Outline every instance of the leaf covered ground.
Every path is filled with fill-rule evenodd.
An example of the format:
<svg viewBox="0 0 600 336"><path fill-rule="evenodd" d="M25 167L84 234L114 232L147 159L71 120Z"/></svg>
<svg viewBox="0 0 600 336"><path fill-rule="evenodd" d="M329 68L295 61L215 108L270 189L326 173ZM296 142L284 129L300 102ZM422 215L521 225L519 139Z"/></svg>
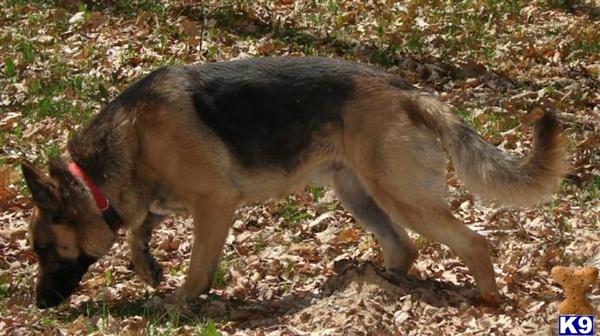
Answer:
<svg viewBox="0 0 600 336"><path fill-rule="evenodd" d="M0 7L0 333L13 335L42 334L80 334L167 335L175 334L324 335L398 335L493 334L522 335L555 333L558 304L562 298L561 290L548 276L554 265L584 265L599 246L600 135L600 4L596 1L362 1L358 0L158 1L143 0L51 1L5 0ZM33 304L36 262L27 240L27 219L32 208L17 166L22 156L42 166L49 158L63 153L67 139L130 83L162 65L218 61L268 55L315 55L341 58L372 64L405 78L456 107L459 114L491 142L515 155L525 155L530 148L531 122L543 107L554 109L567 127L572 169L554 198L543 206L525 209L496 209L476 201L449 171L449 202L455 215L489 240L499 286L507 302L495 309L477 303L473 279L462 262L447 247L413 234L421 254L406 280L390 279L381 271L381 251L372 235L364 231L338 203L332 189L311 187L286 199L251 205L239 210L214 279L214 288L191 307L192 315L161 311L154 303L181 283L190 255L191 219L171 217L153 234L152 248L164 270L165 280L157 291L143 285L129 268L128 252L122 236L110 254L93 267L72 299L57 309L39 310ZM600 306L600 290L596 285L590 296L595 306Z"/></svg>

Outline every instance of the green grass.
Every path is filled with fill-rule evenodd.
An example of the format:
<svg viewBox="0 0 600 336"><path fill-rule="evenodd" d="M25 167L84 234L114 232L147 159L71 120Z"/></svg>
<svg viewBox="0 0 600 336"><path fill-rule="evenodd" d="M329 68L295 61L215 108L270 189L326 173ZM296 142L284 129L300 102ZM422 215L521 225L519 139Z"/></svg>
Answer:
<svg viewBox="0 0 600 336"><path fill-rule="evenodd" d="M419 249L424 248L432 243L427 237L421 235L417 235L416 239L415 240L415 244Z"/></svg>
<svg viewBox="0 0 600 336"><path fill-rule="evenodd" d="M60 147L57 143L53 142L48 142L41 144L42 150L42 151L47 162L50 159L57 158L61 156L62 151Z"/></svg>
<svg viewBox="0 0 600 336"><path fill-rule="evenodd" d="M7 277L6 276L2 276L1 278L0 276L0 299L2 299L6 298L10 296L10 284Z"/></svg>
<svg viewBox="0 0 600 336"><path fill-rule="evenodd" d="M14 60L10 57L6 57L4 60L5 76L8 77L13 77L17 75L17 72L15 66Z"/></svg>
<svg viewBox="0 0 600 336"><path fill-rule="evenodd" d="M19 52L23 63L26 64L31 64L35 61L36 57L36 50L33 44L28 40L23 39L18 42L17 41L17 46L18 52Z"/></svg>
<svg viewBox="0 0 600 336"><path fill-rule="evenodd" d="M285 273L287 274L291 274L293 270L295 263L294 261L288 258L286 258L284 259L285 267Z"/></svg>
<svg viewBox="0 0 600 336"><path fill-rule="evenodd" d="M47 316L41 318L40 323L44 326L50 328L56 325L57 323L57 321L51 317Z"/></svg>
<svg viewBox="0 0 600 336"><path fill-rule="evenodd" d="M301 221L311 218L312 216L303 209L297 206L293 198L289 197L284 201L283 201L278 204L279 207L275 215L282 217L287 224L295 224Z"/></svg>
<svg viewBox="0 0 600 336"><path fill-rule="evenodd" d="M589 199L598 201L596 200L600 199L600 176L595 176L593 180L590 184L587 190L588 191Z"/></svg>
<svg viewBox="0 0 600 336"><path fill-rule="evenodd" d="M504 113L499 113L489 112L481 116L486 118L485 126L484 127L485 133L497 137L501 135L501 132L507 131L516 127L520 124L518 117L514 116Z"/></svg>
<svg viewBox="0 0 600 336"><path fill-rule="evenodd" d="M82 124L86 122L90 119L94 112L91 107L82 107L74 106L73 99L66 96L67 91L74 96L74 98L92 102L100 103L108 97L108 92L102 83L91 77L84 77L79 75L69 76L60 64L57 68L57 73L64 73L63 76L53 79L32 79L29 85L29 90L31 94L39 97L38 101L27 102L23 107L24 116L34 121L39 121L47 117L70 120L73 124Z"/></svg>
<svg viewBox="0 0 600 336"><path fill-rule="evenodd" d="M313 202L318 202L325 192L325 188L323 187L308 185L307 188L308 191L311 195Z"/></svg>
<svg viewBox="0 0 600 336"><path fill-rule="evenodd" d="M478 130L481 126L479 122L475 117L472 111L468 110L464 105L460 105L456 108L459 116L472 127Z"/></svg>
<svg viewBox="0 0 600 336"><path fill-rule="evenodd" d="M199 336L218 336L222 335L216 328L215 322L209 319L204 325L200 325L197 327L198 333Z"/></svg>
<svg viewBox="0 0 600 336"><path fill-rule="evenodd" d="M259 253L265 249L268 245L268 243L262 233L259 233L253 245L253 252L256 253L254 254Z"/></svg>
<svg viewBox="0 0 600 336"><path fill-rule="evenodd" d="M212 283L214 288L223 288L226 286L226 282L225 278L227 275L229 271L229 264L227 260L221 260L218 265L214 273L213 274L213 281Z"/></svg>
<svg viewBox="0 0 600 336"><path fill-rule="evenodd" d="M185 272L185 268L183 264L175 264L171 266L169 270L169 274L173 276L179 276L184 274Z"/></svg>
<svg viewBox="0 0 600 336"><path fill-rule="evenodd" d="M215 321L209 318L192 314L182 314L177 310L167 310L160 308L154 309L145 305L145 301L135 302L107 303L99 298L99 303L90 303L79 309L75 310L71 310L65 307L59 307L59 311L56 312L44 311L41 319L43 326L50 327L66 324L70 324L82 315L90 317L94 316L102 318L102 323L91 323L88 319L84 320L86 327L88 333L99 332L102 334L111 334L108 322L109 318L121 318L131 316L142 316L146 322L142 329L146 335L172 335L178 333L179 328L183 326L190 326L195 329L198 335L216 336L221 334L217 329Z"/></svg>
<svg viewBox="0 0 600 336"><path fill-rule="evenodd" d="M161 17L163 17L169 13L168 9L165 3L161 1L149 0L114 0L109 2L108 8L112 10L116 14L125 18L133 18L142 12L146 12ZM101 10L104 8L100 7L96 8L96 4L92 4L89 8L85 4L81 4L78 11L85 11L83 12Z"/></svg>
<svg viewBox="0 0 600 336"><path fill-rule="evenodd" d="M572 44L572 49L575 50L579 51L585 54L586 55L592 55L600 53L600 40L593 40L591 41L578 41Z"/></svg>

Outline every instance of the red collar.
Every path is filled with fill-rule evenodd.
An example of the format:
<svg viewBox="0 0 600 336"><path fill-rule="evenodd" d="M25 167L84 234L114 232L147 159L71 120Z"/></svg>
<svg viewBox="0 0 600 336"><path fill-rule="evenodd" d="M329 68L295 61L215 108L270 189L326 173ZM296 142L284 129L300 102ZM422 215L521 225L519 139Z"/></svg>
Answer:
<svg viewBox="0 0 600 336"><path fill-rule="evenodd" d="M68 165L69 171L76 177L83 181L90 191L100 211L104 214L110 208L110 204L108 200L102 192L89 176L74 162Z"/></svg>

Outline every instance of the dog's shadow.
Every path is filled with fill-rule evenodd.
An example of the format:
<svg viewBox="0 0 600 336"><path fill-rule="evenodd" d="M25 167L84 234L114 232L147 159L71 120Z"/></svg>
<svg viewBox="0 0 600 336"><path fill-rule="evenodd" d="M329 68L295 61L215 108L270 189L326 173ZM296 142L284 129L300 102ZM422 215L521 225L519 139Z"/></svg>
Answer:
<svg viewBox="0 0 600 336"><path fill-rule="evenodd" d="M186 313L176 316L179 324L196 323L200 320L210 319L221 322L226 322L237 328L261 327L277 324L281 318L293 315L336 293L351 293L350 297L358 297L363 290L379 288L398 298L409 295L415 300L437 307L458 307L476 304L477 290L473 285L460 286L450 282L432 278L420 279L414 277L391 275L378 266L370 262L360 262L352 260L341 260L334 265L335 274L327 278L318 291L301 296L291 294L269 300L240 300L212 294L199 299L190 304ZM72 309L70 316L94 316L100 313L109 314L114 317L144 316L150 319L172 319L172 315L162 306L150 305L148 298L134 301L98 302L84 303Z"/></svg>

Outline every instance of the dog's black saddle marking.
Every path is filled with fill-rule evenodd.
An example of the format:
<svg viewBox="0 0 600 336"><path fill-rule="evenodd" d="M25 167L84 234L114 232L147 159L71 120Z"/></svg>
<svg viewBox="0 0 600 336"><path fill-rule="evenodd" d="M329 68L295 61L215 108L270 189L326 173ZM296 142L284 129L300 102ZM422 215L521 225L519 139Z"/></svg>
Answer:
<svg viewBox="0 0 600 336"><path fill-rule="evenodd" d="M243 166L276 166L290 170L294 169L305 150L309 148L316 133L324 127L341 127L343 103L354 94L353 77L369 69L341 61L321 58L260 58L239 61L190 66L186 68L192 77L191 88L195 109L202 121L215 132L230 149Z"/></svg>

